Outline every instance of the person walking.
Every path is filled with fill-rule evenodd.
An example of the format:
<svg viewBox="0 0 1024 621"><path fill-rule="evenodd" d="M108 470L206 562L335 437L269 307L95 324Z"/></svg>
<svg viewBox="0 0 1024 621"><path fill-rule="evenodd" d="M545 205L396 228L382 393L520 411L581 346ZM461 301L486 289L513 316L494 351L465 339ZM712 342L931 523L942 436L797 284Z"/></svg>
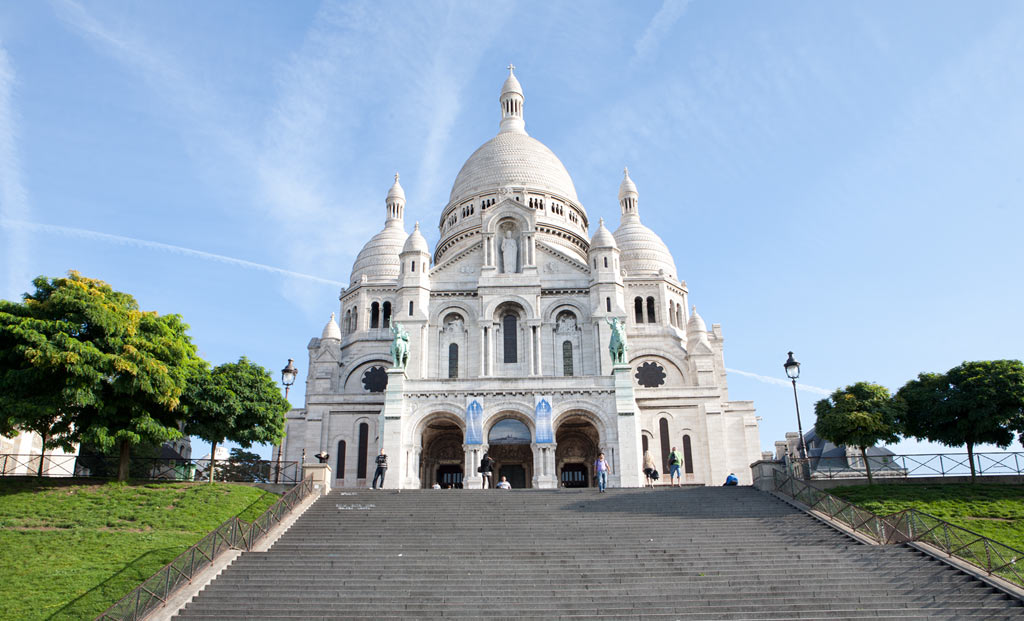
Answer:
<svg viewBox="0 0 1024 621"><path fill-rule="evenodd" d="M681 487L682 479L681 470L682 456L673 445L669 456L670 478L670 484ZM678 483L675 482L678 476Z"/></svg>
<svg viewBox="0 0 1024 621"><path fill-rule="evenodd" d="M645 450L643 458L643 469L646 479L646 486L654 487L654 480L652 476L656 468L653 458L649 450Z"/></svg>
<svg viewBox="0 0 1024 621"><path fill-rule="evenodd" d="M604 453L600 453L597 459L594 463L595 473L599 489L599 493L604 493L607 485L607 477L610 470L610 466L605 458Z"/></svg>
<svg viewBox="0 0 1024 621"><path fill-rule="evenodd" d="M479 470L482 476L482 489L487 489L493 486L493 482L492 478L495 461L486 452L481 460Z"/></svg>
<svg viewBox="0 0 1024 621"><path fill-rule="evenodd" d="M379 453L379 455L375 458L376 468L374 477L372 483L372 489L377 489L378 479L380 483L380 488L383 489L384 481L386 473L388 467L386 455L382 447Z"/></svg>

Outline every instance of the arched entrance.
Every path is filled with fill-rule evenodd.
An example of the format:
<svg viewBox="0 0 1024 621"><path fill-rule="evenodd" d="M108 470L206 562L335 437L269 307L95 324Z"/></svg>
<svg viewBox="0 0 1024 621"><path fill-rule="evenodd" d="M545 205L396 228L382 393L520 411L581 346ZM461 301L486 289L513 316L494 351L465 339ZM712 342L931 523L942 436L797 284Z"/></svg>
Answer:
<svg viewBox="0 0 1024 621"><path fill-rule="evenodd" d="M533 466L533 457L531 445L532 437L529 428L521 421L514 418L505 418L494 424L490 429L488 435L488 453L495 462L495 485L502 476L506 477L513 489L527 488L532 486Z"/></svg>
<svg viewBox="0 0 1024 621"><path fill-rule="evenodd" d="M595 425L583 415L570 415L559 423L555 435L557 445L555 457L560 486L570 488L593 486L593 463L598 458L599 434Z"/></svg>
<svg viewBox="0 0 1024 621"><path fill-rule="evenodd" d="M427 422L422 435L422 443L420 480L423 488L430 488L436 481L444 488L459 488L463 487L464 466L463 430L457 423L446 417L439 417Z"/></svg>

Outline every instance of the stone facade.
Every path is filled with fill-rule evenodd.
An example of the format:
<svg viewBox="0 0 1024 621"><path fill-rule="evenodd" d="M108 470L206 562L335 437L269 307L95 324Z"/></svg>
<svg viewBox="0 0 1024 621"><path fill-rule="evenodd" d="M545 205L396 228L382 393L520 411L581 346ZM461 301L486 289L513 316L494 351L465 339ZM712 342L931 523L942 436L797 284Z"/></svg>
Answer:
<svg viewBox="0 0 1024 621"><path fill-rule="evenodd" d="M556 156L524 130L522 89L511 70L500 97L502 117L498 135L473 153L460 171L439 221L440 239L432 253L417 224L410 235L404 229L405 195L397 176L385 199L385 227L363 247L353 266L350 286L341 292L339 312L309 344L305 407L289 412L283 458L294 461L326 450L338 486L368 486L379 447L389 456L388 487L423 488L437 482L479 487L482 482L476 468L486 451L497 461L497 476L507 475L516 487L592 486L593 462L602 451L612 464L610 486L642 486L641 457L647 447L663 472L671 446L686 454L684 482L719 486L731 471L749 484L749 464L760 458L758 424L751 401L729 401L720 325L710 328L689 304L689 293L663 240L640 222L638 190L626 171L619 192L621 223L613 235L600 221L593 236L569 174ZM409 332L409 359L405 369L391 368L392 321ZM608 348L613 317L626 324L626 364L614 365Z"/></svg>

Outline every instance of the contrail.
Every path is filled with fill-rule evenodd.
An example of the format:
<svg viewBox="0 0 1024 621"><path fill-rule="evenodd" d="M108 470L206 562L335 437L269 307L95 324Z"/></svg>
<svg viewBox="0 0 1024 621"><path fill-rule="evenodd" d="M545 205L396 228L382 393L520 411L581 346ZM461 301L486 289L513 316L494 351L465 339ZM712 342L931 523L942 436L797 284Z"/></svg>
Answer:
<svg viewBox="0 0 1024 621"><path fill-rule="evenodd" d="M298 278L338 286L345 286L342 282L231 257L164 243L105 233L77 228L31 222L0 217L0 227L10 229L42 232L151 249L239 266L294 278Z"/></svg>
<svg viewBox="0 0 1024 621"><path fill-rule="evenodd" d="M764 383L790 387L790 382L779 378L761 375L750 372L734 369L726 368L727 373L733 373L751 378ZM797 383L797 389L814 394L829 396L833 391L802 383Z"/></svg>

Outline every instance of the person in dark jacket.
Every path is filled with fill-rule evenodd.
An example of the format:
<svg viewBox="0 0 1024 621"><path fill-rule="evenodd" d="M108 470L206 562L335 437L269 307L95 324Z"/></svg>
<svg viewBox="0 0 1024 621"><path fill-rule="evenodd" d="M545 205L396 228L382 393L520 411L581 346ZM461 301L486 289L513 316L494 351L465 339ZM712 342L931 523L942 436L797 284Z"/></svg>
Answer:
<svg viewBox="0 0 1024 621"><path fill-rule="evenodd" d="M378 477L380 482L380 488L383 489L384 481L388 465L387 462L387 457L382 447L375 460L376 466L375 474L372 483L372 488L377 490Z"/></svg>
<svg viewBox="0 0 1024 621"><path fill-rule="evenodd" d="M493 481L492 477L493 473L493 469L495 462L486 452L481 461L480 468L480 472L482 476L482 489L486 489L493 486Z"/></svg>

